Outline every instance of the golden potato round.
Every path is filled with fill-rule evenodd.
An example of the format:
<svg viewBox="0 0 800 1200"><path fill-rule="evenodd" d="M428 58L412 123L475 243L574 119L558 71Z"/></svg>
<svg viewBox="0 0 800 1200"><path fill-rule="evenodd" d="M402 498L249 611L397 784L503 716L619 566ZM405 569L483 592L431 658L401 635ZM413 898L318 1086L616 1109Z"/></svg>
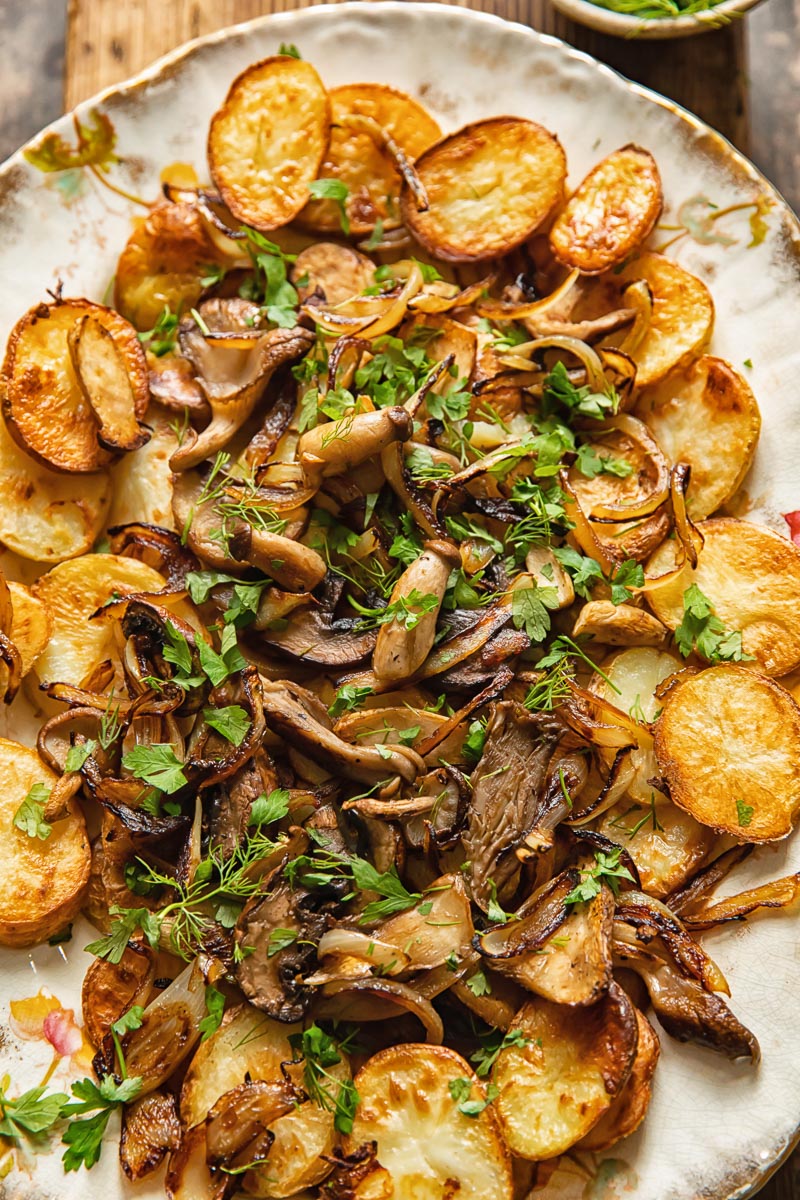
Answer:
<svg viewBox="0 0 800 1200"><path fill-rule="evenodd" d="M13 607L13 615L10 633L10 639L20 653L23 677L31 669L49 641L53 627L53 617L48 605L33 594L29 588L22 584L9 580L8 585Z"/></svg>
<svg viewBox="0 0 800 1200"><path fill-rule="evenodd" d="M2 408L8 430L21 449L46 466L59 471L74 473L91 473L107 466L113 459L112 453L102 447L98 441L99 423L80 386L70 355L69 335L84 316L94 317L111 336L128 372L136 419L143 417L149 402L148 370L143 350L133 327L115 311L82 298L55 303L38 305L20 319L10 335L3 367L5 390Z"/></svg>
<svg viewBox="0 0 800 1200"><path fill-rule="evenodd" d="M652 294L652 315L650 325L641 343L630 353L637 365L636 386L642 388L657 382L670 372L688 364L701 353L711 337L714 321L714 307L711 295L704 282L664 256L654 253L643 253L623 269L615 279L621 289L634 281L645 280Z"/></svg>
<svg viewBox="0 0 800 1200"><path fill-rule="evenodd" d="M485 1087L475 1076L467 1062L453 1050L439 1045L403 1044L379 1052L362 1067L354 1080L360 1099L352 1132L345 1140L346 1149L353 1151L364 1143L377 1141L377 1159L390 1176L394 1200L457 1195L460 1200L511 1200L513 1190L510 1160L492 1104L473 1117L462 1113L450 1089L451 1082L464 1080L464 1099L486 1100Z"/></svg>
<svg viewBox="0 0 800 1200"><path fill-rule="evenodd" d="M175 418L171 420L162 408L148 411L147 423L152 432L150 440L139 449L122 457L111 469L113 494L108 523L109 527L137 522L152 524L173 531L175 524L172 506L173 476L168 463L178 444Z"/></svg>
<svg viewBox="0 0 800 1200"><path fill-rule="evenodd" d="M640 396L635 414L648 425L671 464L685 462L691 465L691 477L687 493L687 510L695 521L704 520L733 497L740 486L753 460L761 428L761 418L757 402L747 381L724 360L705 354L680 375L672 375Z"/></svg>
<svg viewBox="0 0 800 1200"><path fill-rule="evenodd" d="M655 160L649 152L634 145L628 145L607 156L589 172L554 223L548 239L554 255L566 266L579 269L583 274L597 274L623 260L647 238L661 213L663 199L660 176Z"/></svg>
<svg viewBox="0 0 800 1200"><path fill-rule="evenodd" d="M93 614L115 595L120 596L138 592L159 592L167 582L159 572L136 559L108 554L91 554L59 564L37 580L32 589L34 596L48 605L53 617L53 631L49 643L37 660L36 671L42 683L63 682L79 686L100 663L114 654L114 637L112 625L102 620L90 620Z"/></svg>
<svg viewBox="0 0 800 1200"><path fill-rule="evenodd" d="M772 676L782 676L800 664L800 626L796 618L800 599L800 549L787 539L769 529L732 518L714 518L698 525L705 542L695 569L688 565L672 580L648 593L648 600L657 617L673 630L683 621L683 593L694 583L708 597L716 614L729 630L741 632L744 652L754 657L757 668ZM646 567L647 576L660 576L675 566L678 553L677 542L665 541L654 553Z"/></svg>
<svg viewBox="0 0 800 1200"><path fill-rule="evenodd" d="M82 813L74 801L69 801L67 817L53 823L46 839L31 836L14 825L14 817L31 789L39 783L52 788L57 778L31 749L7 739L0 739L0 837L4 873L0 904L0 945L23 947L45 941L77 916L89 876L91 861L90 846Z"/></svg>
<svg viewBox="0 0 800 1200"><path fill-rule="evenodd" d="M579 1144L580 1151L598 1152L608 1149L618 1141L634 1132L644 1119L651 1099L653 1078L660 1054L660 1044L657 1036L645 1015L635 1008L638 1031L638 1042L636 1056L629 1078L608 1111Z"/></svg>
<svg viewBox="0 0 800 1200"><path fill-rule="evenodd" d="M382 84L353 84L331 89L332 126L329 146L319 173L320 178L339 179L349 189L345 205L351 233L355 235L368 234L380 220L385 231L401 225L399 203L402 180L391 156L379 148L367 133L353 130L341 123L343 118L353 115L371 118L388 134L412 162L441 137L440 127L422 105L401 91ZM341 228L339 209L333 200L310 200L298 218L304 226L320 233L338 233Z"/></svg>
<svg viewBox="0 0 800 1200"><path fill-rule="evenodd" d="M558 1156L584 1137L609 1109L630 1074L636 1052L638 1034L634 1006L616 982L611 984L605 997L590 1007L576 1008L539 999L527 1003L515 1017L511 1028L522 1030L529 1043L510 1047L500 1053L491 1076L500 1093L495 1103L511 1153L537 1162Z"/></svg>
<svg viewBox="0 0 800 1200"><path fill-rule="evenodd" d="M235 79L221 108L213 115L208 136L208 159L212 178L231 213L240 221L266 232L288 223L299 213L308 199L308 184L317 177L328 144L331 116L330 98L311 63L281 54L251 65Z"/></svg>
<svg viewBox="0 0 800 1200"><path fill-rule="evenodd" d="M800 807L800 709L788 692L768 678L742 666L727 664L709 668L687 680L670 693L655 729L655 753L673 801L701 823L749 842L773 841L788 836Z"/></svg>
<svg viewBox="0 0 800 1200"><path fill-rule="evenodd" d="M188 311L199 299L203 289L201 281L211 264L224 261L198 208L194 204L165 202L156 205L133 231L118 261L114 287L114 303L122 315L141 331L151 330L166 307L176 313Z"/></svg>
<svg viewBox="0 0 800 1200"><path fill-rule="evenodd" d="M227 1013L219 1030L199 1046L184 1080L180 1104L182 1122L189 1130L199 1125L219 1098L249 1077L255 1080L282 1080L281 1065L296 1057L288 1041L289 1035L299 1032L301 1026L280 1024L248 1004L243 1004ZM243 1183L244 1192L278 1198L293 1196L303 1187L312 1187L329 1173L330 1165L321 1156L331 1154L340 1137L334 1130L333 1115L311 1100L299 1105L296 1110L276 1120L272 1128L275 1137L267 1165L247 1174ZM346 1055L342 1054L342 1062L327 1068L339 1080L351 1078Z"/></svg>
<svg viewBox="0 0 800 1200"><path fill-rule="evenodd" d="M428 149L416 163L416 170L429 198L429 210L420 212L408 186L404 184L401 201L402 220L418 240L434 255L453 262L481 261L505 254L529 238L548 216L562 196L566 174L566 156L557 138L537 123L517 118L497 117L466 126Z"/></svg>
<svg viewBox="0 0 800 1200"><path fill-rule="evenodd" d="M46 563L58 562L86 553L92 546L102 529L110 501L111 489L107 471L75 476L54 472L23 453L9 435L4 421L0 420L0 542L24 558Z"/></svg>

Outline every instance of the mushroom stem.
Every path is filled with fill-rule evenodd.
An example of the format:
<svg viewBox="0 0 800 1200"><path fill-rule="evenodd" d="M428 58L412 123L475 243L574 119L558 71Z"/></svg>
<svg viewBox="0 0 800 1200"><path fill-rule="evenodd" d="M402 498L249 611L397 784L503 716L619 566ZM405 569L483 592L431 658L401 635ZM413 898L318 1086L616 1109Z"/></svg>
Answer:
<svg viewBox="0 0 800 1200"><path fill-rule="evenodd" d="M411 628L395 619L381 626L373 658L373 670L381 682L400 682L408 678L422 666L434 643L436 624L450 574L460 563L459 549L454 543L443 539L435 539L425 543L422 555L408 567L396 584L390 599L390 604L409 597L414 592L424 597L435 596L437 605L419 616L416 624Z"/></svg>
<svg viewBox="0 0 800 1200"><path fill-rule="evenodd" d="M303 434L298 443L298 455L307 483L318 483L324 478L343 474L352 468L380 453L394 442L407 442L413 430L413 419L403 407L397 406L372 412L345 416L334 422L325 423Z"/></svg>

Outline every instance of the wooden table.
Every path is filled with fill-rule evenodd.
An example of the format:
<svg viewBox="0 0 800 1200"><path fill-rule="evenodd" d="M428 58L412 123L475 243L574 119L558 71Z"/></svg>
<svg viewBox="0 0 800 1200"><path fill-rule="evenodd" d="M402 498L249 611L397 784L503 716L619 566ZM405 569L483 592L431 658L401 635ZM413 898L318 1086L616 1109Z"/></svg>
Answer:
<svg viewBox="0 0 800 1200"><path fill-rule="evenodd" d="M800 209L800 0L771 0L744 20L698 38L669 42L622 41L593 33L558 15L545 0L448 0L455 3L497 13L555 35L588 52L632 78L682 103L724 134L751 156L796 209ZM58 114L62 84L66 109L112 82L122 80L181 42L261 13L309 6L319 0L69 0L66 28L64 22L64 0L0 0L0 158ZM760 1192L761 1200L800 1200L800 1151Z"/></svg>

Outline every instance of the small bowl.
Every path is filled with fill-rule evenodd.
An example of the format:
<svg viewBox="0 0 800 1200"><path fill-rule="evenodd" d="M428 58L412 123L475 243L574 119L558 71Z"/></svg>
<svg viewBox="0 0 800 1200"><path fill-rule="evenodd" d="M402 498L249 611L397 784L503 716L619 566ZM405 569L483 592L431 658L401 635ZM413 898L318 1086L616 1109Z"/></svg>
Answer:
<svg viewBox="0 0 800 1200"><path fill-rule="evenodd" d="M609 35L626 38L663 39L684 37L716 29L741 15L756 5L761 0L724 0L711 9L696 14L670 18L651 18L643 19L633 15L618 13L587 0L551 0L553 6L574 21Z"/></svg>

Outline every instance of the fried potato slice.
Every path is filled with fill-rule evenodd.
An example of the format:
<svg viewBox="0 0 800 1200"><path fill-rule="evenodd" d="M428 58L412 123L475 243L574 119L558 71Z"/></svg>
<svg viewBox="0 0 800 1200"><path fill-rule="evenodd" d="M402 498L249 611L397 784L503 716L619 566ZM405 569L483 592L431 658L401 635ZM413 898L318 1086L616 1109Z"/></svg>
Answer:
<svg viewBox="0 0 800 1200"><path fill-rule="evenodd" d="M38 579L32 589L34 596L49 606L53 617L53 632L48 644L36 663L36 670L41 682L64 682L79 686L98 665L113 654L113 631L111 625L101 620L90 620L93 614L112 598L138 592L159 592L167 583L160 573L136 559L108 554L91 554L58 565Z"/></svg>
<svg viewBox="0 0 800 1200"><path fill-rule="evenodd" d="M10 633L10 639L17 649L21 658L23 676L29 672L47 645L53 630L53 618L49 606L33 594L29 588L17 582L9 581L8 586L13 607L13 615Z"/></svg>
<svg viewBox="0 0 800 1200"><path fill-rule="evenodd" d="M168 530L174 530L175 523L172 505L173 489L173 477L169 464L170 459L178 445L175 423L170 421L166 412L158 406L148 412L148 423L152 435L147 443L134 452L124 455L111 469L113 493L108 523L110 527L137 522L152 524Z"/></svg>
<svg viewBox="0 0 800 1200"><path fill-rule="evenodd" d="M220 1029L200 1045L187 1072L182 1089L180 1106L182 1123L189 1131L201 1124L219 1098L243 1082L248 1075L252 1080L282 1081L281 1063L290 1062L295 1056L287 1038L301 1029L299 1025L280 1024L247 1003L227 1012ZM276 1120L271 1127L275 1137L267 1165L245 1175L243 1189L249 1194L279 1198L293 1196L302 1189L319 1183L330 1172L330 1164L320 1157L331 1154L340 1137L334 1130L333 1115L310 1100L299 1105L296 1110ZM326 1068L337 1080L347 1080L351 1077L346 1055L342 1054L342 1062Z"/></svg>
<svg viewBox="0 0 800 1200"><path fill-rule="evenodd" d="M536 123L517 118L497 117L466 126L428 149L416 163L416 171L428 197L429 208L421 213L408 186L404 185L401 198L402 221L428 250L447 261L460 262L478 261L501 256L527 240L547 217L562 197L566 173L566 156L557 138Z"/></svg>
<svg viewBox="0 0 800 1200"><path fill-rule="evenodd" d="M638 1028L638 1040L636 1056L629 1078L607 1112L587 1135L579 1142L579 1149L594 1152L604 1151L623 1138L633 1133L643 1121L648 1109L652 1093L652 1081L660 1054L660 1044L656 1034L646 1017L638 1009L634 1009Z"/></svg>
<svg viewBox="0 0 800 1200"><path fill-rule="evenodd" d="M107 472L75 477L55 472L41 465L22 452L10 437L4 421L0 422L0 542L23 557L45 563L59 562L85 553L91 548L102 528L110 500L110 482ZM0 384L0 395L5 391Z"/></svg>
<svg viewBox="0 0 800 1200"><path fill-rule="evenodd" d="M402 1044L379 1052L362 1067L354 1081L360 1100L351 1134L346 1139L345 1150L354 1151L366 1143L377 1142L377 1160L391 1178L392 1200L414 1200L458 1194L459 1200L511 1200L513 1192L510 1160L492 1104L471 1117L459 1110L461 1102L486 1100L485 1088L462 1057L450 1048L436 1045ZM458 1080L462 1091L451 1095L450 1084Z"/></svg>
<svg viewBox="0 0 800 1200"><path fill-rule="evenodd" d="M364 83L337 87L330 92L332 126L329 146L319 173L320 178L339 179L348 189L345 207L351 233L355 235L368 234L380 220L385 231L400 227L399 198L402 180L392 157L380 148L368 133L347 127L346 119L353 115L370 118L388 134L410 161L415 160L441 137L440 127L422 105L401 91L382 84ZM298 218L304 226L320 233L339 233L341 228L339 209L333 200L310 200Z"/></svg>
<svg viewBox="0 0 800 1200"><path fill-rule="evenodd" d="M14 818L34 785L52 788L58 779L31 749L7 739L0 739L0 838L5 881L0 898L0 946L25 947L46 940L70 922L79 912L89 875L91 862L90 846L82 813L74 800L67 801L67 817L53 823L45 839L14 826Z"/></svg>
<svg viewBox="0 0 800 1200"><path fill-rule="evenodd" d="M635 1011L629 997L613 982L603 999L589 1008L573 1008L538 999L525 1005L516 1016L511 1028L520 1030L529 1040L527 1044L511 1046L501 1052L493 1069L492 1080L500 1090L495 1104L511 1153L537 1162L562 1154L588 1133L608 1110L628 1079L635 1059L638 1033Z"/></svg>
<svg viewBox="0 0 800 1200"><path fill-rule="evenodd" d="M635 281L644 280L650 290L652 301L651 320L642 340L630 353L637 365L636 385L640 388L656 383L672 371L686 366L701 353L711 337L714 321L714 304L710 293L704 282L664 256L654 253L643 253L621 271L617 278L620 289Z"/></svg>
<svg viewBox="0 0 800 1200"><path fill-rule="evenodd" d="M788 692L768 678L740 665L726 664L707 669L671 691L655 729L655 753L674 802L708 827L750 842L772 841L788 836L800 807L800 709Z"/></svg>
<svg viewBox="0 0 800 1200"><path fill-rule="evenodd" d="M52 469L73 473L92 473L108 465L114 457L98 440L100 425L82 389L70 352L70 333L84 317L94 318L109 334L128 379L136 419L143 417L149 402L148 370L144 353L134 328L117 312L80 298L35 306L19 320L10 335L3 367L3 378L6 386L2 410L10 435L26 453Z"/></svg>
<svg viewBox="0 0 800 1200"><path fill-rule="evenodd" d="M650 152L630 144L611 153L593 168L579 186L555 221L550 232L549 241L553 254L566 266L579 269L583 274L598 274L624 259L643 243L652 230L661 212L663 199L660 175L655 161Z"/></svg>
<svg viewBox="0 0 800 1200"><path fill-rule="evenodd" d="M299 213L308 199L308 186L317 176L328 145L332 104L319 76L311 63L281 54L250 65L233 82L222 106L211 119L207 150L211 175L229 211L240 221L266 232L288 223Z"/></svg>
<svg viewBox="0 0 800 1200"><path fill-rule="evenodd" d="M68 335L68 345L79 386L99 424L97 439L102 447L112 452L128 452L138 449L149 440L149 432L139 425L136 415L136 398L123 357L112 334L93 316L85 315L74 324Z"/></svg>
<svg viewBox="0 0 800 1200"><path fill-rule="evenodd" d="M225 262L198 208L193 204L164 202L155 206L132 233L118 261L114 286L115 308L140 331L151 330L167 307L174 313L186 312L197 303L203 291L202 278L207 275L209 266Z"/></svg>
<svg viewBox="0 0 800 1200"><path fill-rule="evenodd" d="M685 462L691 465L691 477L686 498L689 515L696 521L705 519L732 498L742 483L753 460L761 428L761 418L757 402L747 381L724 360L704 354L682 374L670 376L641 395L635 414L648 425L671 464Z"/></svg>
<svg viewBox="0 0 800 1200"><path fill-rule="evenodd" d="M644 889L651 895L662 898L688 880L708 857L716 841L714 832L694 819L692 815L677 806L651 785L648 799L635 799L629 796L602 814L596 828L612 841L622 844L635 863ZM658 775L658 766L653 753L648 751L646 761L650 767L650 778Z"/></svg>
<svg viewBox="0 0 800 1200"><path fill-rule="evenodd" d="M782 676L800 665L800 629L796 617L800 593L800 549L787 539L767 528L732 518L714 518L698 525L705 541L695 569L688 564L671 580L648 593L648 600L657 617L672 630L676 629L683 619L683 595L693 583L708 597L715 613L728 629L741 631L743 650L755 659L757 667L768 675ZM677 565L678 543L665 541L650 558L645 572L650 576L661 575Z"/></svg>
<svg viewBox="0 0 800 1200"><path fill-rule="evenodd" d="M374 282L375 265L372 261L351 247L329 242L319 242L301 251L298 255L292 269L292 279L296 286L301 302L316 291L321 291L328 305L335 305L361 293Z"/></svg>

